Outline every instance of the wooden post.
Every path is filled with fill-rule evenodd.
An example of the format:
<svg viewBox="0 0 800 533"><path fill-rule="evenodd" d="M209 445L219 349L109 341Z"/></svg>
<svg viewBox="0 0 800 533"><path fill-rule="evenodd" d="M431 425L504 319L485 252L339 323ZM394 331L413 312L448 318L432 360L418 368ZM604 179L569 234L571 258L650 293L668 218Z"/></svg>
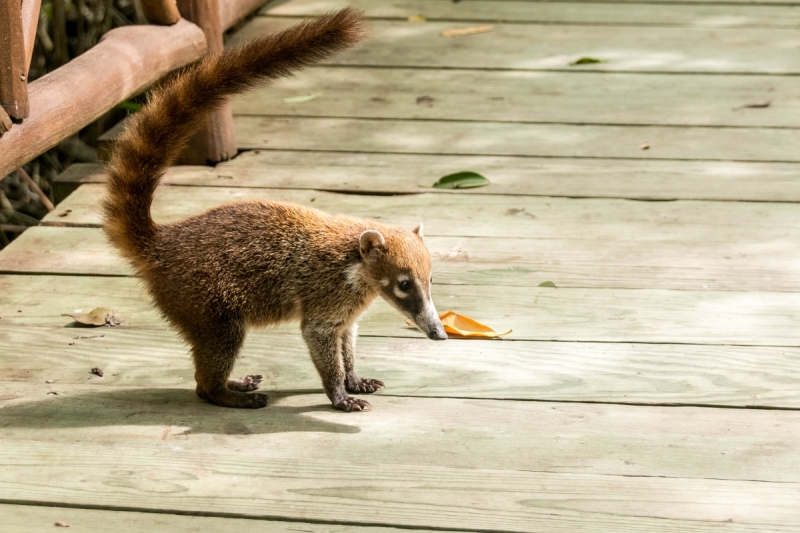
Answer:
<svg viewBox="0 0 800 533"><path fill-rule="evenodd" d="M39 16L41 4L41 0L22 0L21 9L21 15L23 31L25 52L26 64L29 72L34 47Z"/></svg>
<svg viewBox="0 0 800 533"><path fill-rule="evenodd" d="M0 5L0 104L12 119L21 120L29 116L27 85L27 63L26 59L21 14L21 4L19 0L1 0Z"/></svg>
<svg viewBox="0 0 800 533"><path fill-rule="evenodd" d="M230 104L226 103L222 108L208 115L203 128L189 143L188 150L182 157L180 162L184 164L208 164L226 160L236 155L237 150L234 134L232 111ZM222 27L220 19L219 0L178 0L178 8L183 17L199 26L204 32L208 46L208 54L219 53L223 50Z"/></svg>
<svg viewBox="0 0 800 533"><path fill-rule="evenodd" d="M171 25L176 23L181 17L175 0L140 0L142 9L145 17L150 24L167 25Z"/></svg>

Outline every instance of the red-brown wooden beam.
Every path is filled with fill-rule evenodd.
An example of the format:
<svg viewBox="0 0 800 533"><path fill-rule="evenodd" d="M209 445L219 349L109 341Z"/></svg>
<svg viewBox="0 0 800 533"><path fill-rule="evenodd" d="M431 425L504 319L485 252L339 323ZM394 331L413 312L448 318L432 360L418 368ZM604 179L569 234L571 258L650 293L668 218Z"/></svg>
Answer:
<svg viewBox="0 0 800 533"><path fill-rule="evenodd" d="M0 0L0 105L12 119L21 120L29 116L29 108L27 84L27 63L21 13L21 4L19 0Z"/></svg>
<svg viewBox="0 0 800 533"><path fill-rule="evenodd" d="M65 65L30 84L31 115L23 124L15 126L0 137L0 176L5 176L36 156L54 146L60 141L74 134L120 102L142 91L171 71L194 61L206 54L205 34L195 25L182 20L171 26L127 26L109 31L97 45Z"/></svg>
<svg viewBox="0 0 800 533"><path fill-rule="evenodd" d="M228 102L218 110L208 115L202 128L189 143L188 148L181 159L181 163L188 164L202 164L213 163L226 160L236 155L237 150L235 139L232 110ZM219 53L223 51L223 41L222 34L224 30L220 17L219 0L178 0L178 7L181 14L184 18L198 25L203 31L206 37L209 54Z"/></svg>

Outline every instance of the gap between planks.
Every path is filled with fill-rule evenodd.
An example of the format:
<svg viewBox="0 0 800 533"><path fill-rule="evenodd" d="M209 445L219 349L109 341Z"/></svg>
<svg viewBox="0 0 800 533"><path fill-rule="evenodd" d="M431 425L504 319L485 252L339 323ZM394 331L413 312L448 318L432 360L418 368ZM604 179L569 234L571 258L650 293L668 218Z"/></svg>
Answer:
<svg viewBox="0 0 800 533"><path fill-rule="evenodd" d="M273 533L296 533L300 531L308 533L398 533L410 531L404 529L348 525L312 523L303 521L256 521L252 518L204 516L197 514L182 514L179 510L161 512L106 509L101 505L71 506L67 504L11 501L7 503L0 503L0 514L3 518L4 526L15 533L40 533L45 529L51 529L56 521L70 524L70 533L119 533L122 528L129 533L152 533L156 531L175 533L196 533L202 531L209 533L217 533L252 530L254 526L267 528ZM422 529L419 533L435 533L434 530ZM453 530L438 530L444 533L454 533Z"/></svg>

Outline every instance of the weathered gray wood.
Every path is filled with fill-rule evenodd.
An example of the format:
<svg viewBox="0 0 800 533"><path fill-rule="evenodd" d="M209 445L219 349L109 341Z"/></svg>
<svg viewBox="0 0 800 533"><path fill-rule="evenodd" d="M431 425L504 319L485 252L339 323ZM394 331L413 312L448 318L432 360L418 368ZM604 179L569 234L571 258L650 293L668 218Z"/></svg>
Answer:
<svg viewBox="0 0 800 533"><path fill-rule="evenodd" d="M800 374L800 349L788 348L651 344L532 342L522 341L498 343L452 339L437 344L423 338L393 338L361 336L356 364L358 374L386 381L381 396L444 397L577 402L600 402L643 405L698 405L800 409L800 392L796 387ZM46 379L56 379L55 389L87 383L89 369L100 366L104 371L104 378L90 382L100 390L113 391L123 387L171 388L191 386L195 377L187 347L174 332L161 329L123 328L88 330L60 327L5 326L0 331L0 373L6 381L20 384L9 394L15 398L39 398ZM257 373L266 376L261 389L292 395L311 390L322 395L320 381L296 327L288 327L285 332L251 331L233 374Z"/></svg>
<svg viewBox="0 0 800 533"><path fill-rule="evenodd" d="M792 47L800 46L800 36L796 30L788 28L725 28L645 27L530 24L497 24L492 32L456 38L442 38L440 32L457 26L453 23L435 22L416 24L406 22L371 20L371 37L365 45L334 57L328 64L344 65L440 68L469 68L523 70L567 70L657 72L800 74L800 59ZM236 41L287 27L301 19L291 17L258 17L236 34ZM571 67L570 63L584 56L599 58L603 63Z"/></svg>
<svg viewBox="0 0 800 533"><path fill-rule="evenodd" d="M457 2L445 0L294 0L276 5L267 5L260 12L265 15L276 16L318 16L332 10L354 5L366 10L367 15L373 18L392 18L406 21L408 17L421 14L429 21L459 22L463 21L490 22L498 21L513 22L581 23L595 25L605 24L646 26L675 25L725 27L774 26L789 26L796 27L800 19L794 6L750 5L746 1L739 5L693 2L659 3L635 2L595 3L591 1L571 2L567 1L527 2L515 0L484 0Z"/></svg>
<svg viewBox="0 0 800 533"><path fill-rule="evenodd" d="M346 526L300 522L285 522L266 520L255 522L251 519L210 517L206 516L185 516L172 514L168 511L163 513L112 511L60 507L49 505L8 505L0 504L0 514L3 518L4 526L15 533L39 533L56 529L53 524L58 521L69 524L69 533L119 533L121 528L130 533L152 533L156 531L175 533L195 533L199 531L210 533L232 533L261 528L277 533L295 533L299 531L309 533L405 533L409 531L393 528ZM434 533L424 529L422 533Z"/></svg>
<svg viewBox="0 0 800 533"><path fill-rule="evenodd" d="M239 115L235 117L239 145L241 149L284 149L423 154L528 156L606 158L800 162L800 153L795 149L800 142L800 129L760 128L728 128L596 125L528 124L458 121L438 121L292 117L282 118ZM646 143L650 149L641 149Z"/></svg>
<svg viewBox="0 0 800 533"><path fill-rule="evenodd" d="M760 531L800 526L800 484L698 479L640 477L443 467L423 465L367 463L358 455L359 441L377 431L384 438L398 427L378 423L379 429L367 429L370 420L379 420L376 412L365 415L317 414L314 404L293 415L301 420L306 409L323 418L315 423L333 434L320 436L316 446L298 448L294 431L290 443L280 446L281 434L275 433L272 446L249 446L250 434L228 442L243 450L239 453L215 443L197 451L192 445L194 434L184 441L159 441L165 429L156 426L148 441L129 443L123 455L117 447L90 442L41 442L1 439L0 458L5 465L0 498L61 502L74 505L95 504L100 493L104 505L138 509L212 513L261 518L286 518L337 523L493 531L566 531L575 532L624 531L717 531L726 521ZM471 443L454 439L444 456L457 449L475 458L499 455L486 438ZM345 439L349 430L351 445L337 454L322 443ZM279 456L287 447L302 453L302 459L286 459ZM421 463L425 446L406 448ZM429 426L424 432L439 438L440 432ZM519 452L530 453L530 441Z"/></svg>
<svg viewBox="0 0 800 533"><path fill-rule="evenodd" d="M645 75L622 73L548 72L404 69L400 68L320 68L312 69L233 99L234 113L246 115L272 115L447 120L574 123L579 124L751 126L775 126L797 128L800 123L800 101L794 96L795 86L793 77L656 74ZM322 92L320 97L304 103L285 104L283 98ZM746 108L742 106L770 102L769 108Z"/></svg>
<svg viewBox="0 0 800 533"><path fill-rule="evenodd" d="M181 187L162 187L156 192L152 215L160 223L176 221L230 201L265 199L294 202L332 212L339 212L414 228L422 220L429 236L573 239L595 239L598 247L605 241L624 240L643 241L740 242L786 243L785 251L800 240L800 211L791 203L713 202L682 201L670 202L642 202L613 199L578 199L523 196L428 194L371 197L366 202L364 196L309 190L276 189ZM100 226L101 222L97 205L104 191L104 185L90 184L80 188L43 219L44 225L63 226Z"/></svg>
<svg viewBox="0 0 800 533"><path fill-rule="evenodd" d="M535 158L492 156L466 156L282 151L263 150L244 152L235 159L213 168L181 166L169 168L164 179L164 184L192 186L309 189L347 192L404 193L425 192L463 196L492 194L582 197L602 197L669 200L681 199L712 200L800 201L800 168L795 164L770 163L634 160ZM56 181L57 201L61 201L80 184L105 182L102 164L72 164ZM492 182L489 187L453 191L430 188L440 177L458 170L473 170L484 174Z"/></svg>
<svg viewBox="0 0 800 533"><path fill-rule="evenodd" d="M514 328L514 332L506 338L513 340L626 342L747 345L758 346L800 346L800 334L796 325L800 317L800 293L597 289L563 289L524 287L505 290L490 286L458 286L434 285L433 296L440 311L452 309L498 329ZM4 324L32 326L66 326L72 323L71 318L60 316L77 308L89 311L97 306L118 309L131 328L167 328L136 279L120 277L1 275L0 280L0 315ZM361 334L367 336L421 337L421 333L407 326L403 317L382 300L377 300L362 322ZM498 351L509 340L487 345ZM281 331L298 331L296 323Z"/></svg>
<svg viewBox="0 0 800 533"><path fill-rule="evenodd" d="M382 394L369 396L375 408L367 416L336 413L320 390L271 393L272 404L262 411L224 411L200 401L189 384L173 387L108 387L95 376L81 384L0 382L4 407L0 412L5 441L52 443L69 442L69 434L80 433L82 441L102 445L125 443L127 450L139 443L155 449L165 448L187 453L219 448L236 460L249 458L257 464L265 460L320 460L432 467L516 470L697 479L707 478L798 483L799 413L795 411L766 411L675 407L570 404L549 402L503 402L468 399L386 397ZM425 442L424 450L413 453L420 438ZM354 446L360 451L357 461L350 455ZM621 455L608 457L612 449Z"/></svg>
<svg viewBox="0 0 800 533"><path fill-rule="evenodd" d="M767 288L773 291L800 291L800 250L790 240L777 243L740 242L654 241L611 240L600 246L591 239L511 239L476 237L467 238L428 236L425 241L433 257L434 283L448 285L489 285L497 287L536 286L545 281L553 281L560 288L642 288L706 290L758 291ZM99 228L69 228L41 226L31 228L17 238L0 256L0 273L83 274L110 276L132 275L130 269L107 242Z"/></svg>

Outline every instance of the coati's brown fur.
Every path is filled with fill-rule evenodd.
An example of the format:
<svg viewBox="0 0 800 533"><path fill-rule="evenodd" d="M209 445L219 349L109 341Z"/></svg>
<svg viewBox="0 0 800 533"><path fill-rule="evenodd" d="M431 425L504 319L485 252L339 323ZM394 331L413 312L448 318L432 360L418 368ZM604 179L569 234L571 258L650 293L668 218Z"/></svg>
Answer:
<svg viewBox="0 0 800 533"><path fill-rule="evenodd" d="M430 297L430 256L422 241L421 228L410 230L280 202L252 201L224 205L177 223L157 225L149 215L153 196L163 174L208 111L220 105L226 97L317 62L359 42L365 35L363 14L349 8L233 48L190 67L152 95L150 102L132 118L117 143L108 170L108 194L104 201L105 231L112 242L136 269L163 315L190 344L196 370L197 395L220 406L257 408L267 405L267 394L246 392L258 389L262 376L248 376L239 380L229 379L248 326L259 326L300 319L302 332L331 403L344 411L368 409L369 402L349 397L348 393L371 393L384 386L380 381L358 377L353 369L358 317L378 294L412 319L432 339L447 338Z"/></svg>

